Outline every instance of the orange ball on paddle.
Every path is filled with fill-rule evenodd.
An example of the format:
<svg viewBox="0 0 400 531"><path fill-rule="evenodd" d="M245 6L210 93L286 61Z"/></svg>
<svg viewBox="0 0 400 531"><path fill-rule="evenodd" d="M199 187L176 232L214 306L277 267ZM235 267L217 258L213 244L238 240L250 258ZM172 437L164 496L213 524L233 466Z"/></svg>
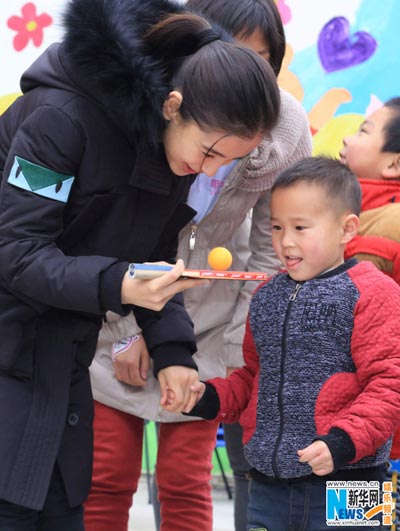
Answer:
<svg viewBox="0 0 400 531"><path fill-rule="evenodd" d="M220 271L224 271L228 269L231 265L233 260L231 252L227 249L223 247L215 247L209 252L208 257L208 262L212 270Z"/></svg>

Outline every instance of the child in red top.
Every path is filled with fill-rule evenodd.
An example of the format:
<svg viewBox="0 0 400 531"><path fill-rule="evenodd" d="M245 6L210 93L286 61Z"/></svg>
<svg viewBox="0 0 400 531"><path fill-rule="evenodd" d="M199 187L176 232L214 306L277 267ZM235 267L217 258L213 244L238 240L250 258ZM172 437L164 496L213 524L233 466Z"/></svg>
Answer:
<svg viewBox="0 0 400 531"><path fill-rule="evenodd" d="M355 135L344 138L340 157L341 161L357 175L362 189L362 211L360 217L360 226L358 234L347 246L346 253L347 257L355 256L359 259L372 261L381 270L393 278L400 284L400 126L400 96L389 100L380 108L376 110L366 118ZM394 438L391 454L392 459L400 459L400 431Z"/></svg>

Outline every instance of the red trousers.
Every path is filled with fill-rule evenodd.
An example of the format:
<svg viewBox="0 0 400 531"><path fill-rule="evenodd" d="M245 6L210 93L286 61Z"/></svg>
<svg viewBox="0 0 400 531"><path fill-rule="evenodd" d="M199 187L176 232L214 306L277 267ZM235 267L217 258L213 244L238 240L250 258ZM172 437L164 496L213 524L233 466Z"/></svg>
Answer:
<svg viewBox="0 0 400 531"><path fill-rule="evenodd" d="M212 465L212 459L218 422L190 421L178 423L164 423L160 425L156 471L161 513L161 531L212 531L212 501L210 484ZM92 486L90 494L85 506L85 531L127 531L129 511L132 504L132 498L137 489L142 466L143 419L122 412L99 403L95 401L94 438L94 462Z"/></svg>

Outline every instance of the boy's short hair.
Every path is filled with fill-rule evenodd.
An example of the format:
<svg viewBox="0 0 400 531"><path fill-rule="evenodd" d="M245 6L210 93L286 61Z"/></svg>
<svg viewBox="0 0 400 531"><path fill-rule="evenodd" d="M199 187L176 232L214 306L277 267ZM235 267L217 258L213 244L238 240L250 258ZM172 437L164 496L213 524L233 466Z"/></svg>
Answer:
<svg viewBox="0 0 400 531"><path fill-rule="evenodd" d="M321 157L307 157L302 159L281 173L277 178L272 186L271 193L278 189L287 188L298 183L303 183L311 185L317 185L321 187L325 190L328 201L333 207L341 212L350 212L359 215L361 210L361 188L357 178L350 169L349 169L338 160L332 158L320 156Z"/></svg>
<svg viewBox="0 0 400 531"><path fill-rule="evenodd" d="M385 102L384 106L388 108L392 111L392 115L389 119L384 129L384 143L381 151L384 152L400 153L400 97L394 97Z"/></svg>

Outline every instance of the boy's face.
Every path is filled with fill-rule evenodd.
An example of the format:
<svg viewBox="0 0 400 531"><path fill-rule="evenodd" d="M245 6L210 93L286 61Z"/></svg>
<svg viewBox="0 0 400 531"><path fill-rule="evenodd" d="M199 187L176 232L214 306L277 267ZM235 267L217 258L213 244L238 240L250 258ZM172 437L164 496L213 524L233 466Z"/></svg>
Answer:
<svg viewBox="0 0 400 531"><path fill-rule="evenodd" d="M393 112L390 108L383 106L372 113L361 125L358 131L355 135L345 137L343 141L343 147L339 154L341 162L347 166L358 178L367 179L380 179L391 176L385 175L393 162L395 153L385 153L381 151L385 142L384 129Z"/></svg>
<svg viewBox="0 0 400 531"><path fill-rule="evenodd" d="M289 274L294 280L303 281L313 278L328 270L336 267L344 262L344 247L347 242L345 226L349 214L337 214L327 198L325 190L319 186L300 182L285 188L278 188L273 191L271 199L271 211L272 241L274 249Z"/></svg>

